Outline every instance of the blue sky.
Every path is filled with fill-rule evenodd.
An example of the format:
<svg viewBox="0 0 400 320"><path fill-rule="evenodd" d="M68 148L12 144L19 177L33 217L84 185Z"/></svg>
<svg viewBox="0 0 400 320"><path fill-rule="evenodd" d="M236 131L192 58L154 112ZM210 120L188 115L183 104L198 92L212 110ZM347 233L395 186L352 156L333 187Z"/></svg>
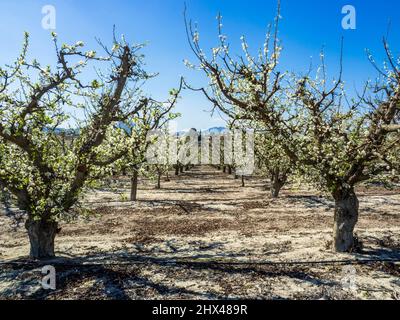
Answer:
<svg viewBox="0 0 400 320"><path fill-rule="evenodd" d="M0 61L2 65L12 61L18 54L24 30L31 33L31 56L45 62L50 61L54 54L48 30L41 29L42 14L41 10L44 5L54 5L57 11L57 32L62 42L84 41L89 49L98 49L95 39L96 36L106 43L111 43L112 25L116 24L118 33L123 33L129 41L139 43L147 41L149 46L145 48L147 70L161 73L157 78L152 80L146 88L147 92L159 99L166 98L169 90L177 86L181 75L194 85L204 85L208 82L201 73L186 68L183 64L184 59L194 61L186 40L183 21L184 0L115 0L111 1L91 0L18 0L0 0ZM383 58L382 38L387 32L390 24L389 41L394 52L398 55L400 48L400 2L396 0L367 1L363 0L333 0L329 1L309 0L298 1L292 0L282 0L282 16L280 34L283 43L282 66L291 71L301 72L306 71L313 56L313 64L317 65L320 50L324 45L328 68L333 76L338 69L340 54L340 38L344 36L344 76L349 88L360 88L365 80L376 77L376 72L367 60L365 49L369 48L380 63ZM194 21L198 22L202 46L207 50L217 43L216 18L219 11L223 17L224 31L231 43L234 50L240 51L240 36L245 35L251 48L255 49L262 46L267 25L275 18L276 0L253 0L247 1L229 0L186 0L188 15ZM184 92L178 107L183 116L179 121L179 129L192 127L203 128L223 125L225 123L217 116L211 117L208 111L212 107L201 95L191 92ZM345 30L341 28L342 7L349 4L356 8L357 26L356 30Z"/></svg>

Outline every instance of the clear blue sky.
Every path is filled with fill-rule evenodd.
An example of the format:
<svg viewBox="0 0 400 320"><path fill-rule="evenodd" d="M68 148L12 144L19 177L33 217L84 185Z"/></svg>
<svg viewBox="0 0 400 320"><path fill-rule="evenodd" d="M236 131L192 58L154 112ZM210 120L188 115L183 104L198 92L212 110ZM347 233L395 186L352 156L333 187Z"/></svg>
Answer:
<svg viewBox="0 0 400 320"><path fill-rule="evenodd" d="M183 19L184 0L115 0L111 1L91 0L0 0L0 61L2 65L13 60L18 54L24 30L31 33L31 55L46 63L53 54L49 32L41 28L42 15L41 10L44 5L54 5L57 11L57 32L62 42L85 41L88 48L99 49L94 39L98 37L106 43L111 41L112 27L115 23L118 33L124 33L129 41L138 43L148 41L150 45L144 50L148 70L160 72L160 76L152 81L147 90L156 98L166 98L169 89L177 86L180 76L184 75L189 82L198 85L207 83L206 79L198 72L187 69L181 62L186 58L194 62L185 37ZM344 76L349 86L360 88L363 82L369 78L374 78L377 74L366 59L365 49L369 48L375 54L377 62L383 60L382 37L386 35L390 20L391 24L389 40L394 51L398 55L400 48L400 2L396 0L383 0L379 1L365 0L332 0L328 1L312 0L282 0L282 16L280 34L284 48L281 64L287 69L301 72L308 68L311 55L317 65L320 50L324 45L329 69L333 75L339 64L340 40L343 35L345 43L344 56ZM262 46L267 24L273 20L276 7L276 0L187 0L188 15L199 24L200 36L203 47L209 50L217 41L215 16L221 11L224 21L224 30L234 48L240 49L240 36L245 34L252 49ZM185 92L177 110L184 115L178 124L181 129L190 127L203 128L224 125L218 117L211 118L207 111L212 107L200 94ZM348 3L357 9L357 30L343 30L341 26L342 17L341 8Z"/></svg>

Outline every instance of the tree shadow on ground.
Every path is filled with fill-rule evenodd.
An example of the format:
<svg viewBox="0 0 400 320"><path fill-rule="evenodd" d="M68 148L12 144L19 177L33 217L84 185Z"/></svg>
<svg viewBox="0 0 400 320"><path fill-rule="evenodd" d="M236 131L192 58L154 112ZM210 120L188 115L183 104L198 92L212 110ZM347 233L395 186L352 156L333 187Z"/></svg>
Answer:
<svg viewBox="0 0 400 320"><path fill-rule="evenodd" d="M54 299L116 299L120 300L135 299L146 299L154 297L170 298L205 299L227 299L236 292L223 293L212 289L211 281L209 290L195 290L183 284L177 285L183 281L200 279L207 282L214 276L221 281L221 285L236 283L231 279L251 279L249 284L256 285L261 281L283 277L290 278L317 286L337 286L336 282L324 279L305 266L275 265L260 265L247 262L238 264L215 262L220 256L201 254L191 257L191 261L178 261L170 257L154 257L141 254L134 254L120 251L120 252L97 253L83 257L62 258L41 262L35 262L23 259L11 261L3 265L0 274L0 282L14 283L13 287L0 292L0 297L7 299ZM40 270L43 265L52 265L56 268L57 276L57 287L56 291L43 290L37 282L42 277ZM36 290L26 290L32 284L36 284ZM240 258L234 254L226 254L225 257ZM271 293L270 298L281 299Z"/></svg>
<svg viewBox="0 0 400 320"><path fill-rule="evenodd" d="M155 281L141 274L146 265L129 263L97 263L85 262L86 258L70 259L63 258L45 262L13 261L2 268L0 282L14 282L13 287L0 292L0 297L7 299L13 299L17 298L33 300L56 299L109 299L116 300L147 299L153 296L161 296L167 298L173 295L197 299L221 299L225 297L209 292L197 292L189 289ZM40 272L41 267L50 264L56 268L57 276L57 287L55 291L42 289L38 283L42 276ZM168 268L168 264L158 261L154 264ZM36 290L29 290L27 287L36 285ZM107 254L103 254L101 258L108 259ZM36 281L31 279L36 277Z"/></svg>
<svg viewBox="0 0 400 320"><path fill-rule="evenodd" d="M7 299L113 299L121 300L136 299L169 299L174 298L197 299L227 299L236 294L242 298L249 297L242 293L237 293L234 285L238 280L254 286L265 281L291 279L317 289L326 288L336 289L341 284L329 278L325 272L318 272L315 262L308 264L276 263L243 261L246 255L231 252L207 253L211 249L223 249L223 243L202 244L196 243L199 248L198 253L193 255L193 248L175 248L174 244L168 244L176 249L169 252L153 249L135 252L125 250L95 253L84 256L72 256L41 262L35 262L24 259L9 261L0 266L0 283L13 284L0 291L0 297ZM388 248L380 247L379 249L367 248L360 254L352 255L353 260L359 259L360 264L367 264L360 259L381 259L390 258L400 260L399 248ZM42 276L40 270L43 265L54 265L57 272L57 291L49 291L42 289L37 283ZM392 262L370 262L368 268L393 276L400 276L399 264ZM207 283L207 288L192 288L187 281ZM273 294L271 288L268 293L261 297L271 299L283 299ZM342 264L338 262L337 266L351 264L351 262ZM28 289L33 286L37 286L35 290ZM332 262L324 265L336 265ZM225 292L222 288L228 288Z"/></svg>

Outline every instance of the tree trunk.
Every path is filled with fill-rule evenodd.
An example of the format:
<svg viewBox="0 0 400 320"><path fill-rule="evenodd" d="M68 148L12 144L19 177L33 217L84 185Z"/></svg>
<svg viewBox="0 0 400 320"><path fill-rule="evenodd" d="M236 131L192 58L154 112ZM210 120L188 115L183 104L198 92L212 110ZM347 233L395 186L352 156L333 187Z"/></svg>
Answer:
<svg viewBox="0 0 400 320"><path fill-rule="evenodd" d="M134 202L137 201L137 197L138 181L138 174L137 170L134 170L133 174L131 177L131 188L130 201Z"/></svg>
<svg viewBox="0 0 400 320"><path fill-rule="evenodd" d="M179 174L179 166L177 165L175 165L175 175L178 176Z"/></svg>
<svg viewBox="0 0 400 320"><path fill-rule="evenodd" d="M157 189L161 189L161 173L158 173L157 182L156 190Z"/></svg>
<svg viewBox="0 0 400 320"><path fill-rule="evenodd" d="M226 166L223 166L223 173L226 173Z"/></svg>
<svg viewBox="0 0 400 320"><path fill-rule="evenodd" d="M278 198L279 196L280 191L284 184L279 181L273 181L271 185L271 194L272 198Z"/></svg>
<svg viewBox="0 0 400 320"><path fill-rule="evenodd" d="M36 221L29 217L25 224L28 234L30 242L30 255L31 259L43 260L55 257L54 247L54 243L55 237L58 232L58 223L53 221L46 221L42 220Z"/></svg>
<svg viewBox="0 0 400 320"><path fill-rule="evenodd" d="M115 186L115 183L116 185L118 181L117 178L117 173L114 169L112 172L112 180Z"/></svg>
<svg viewBox="0 0 400 320"><path fill-rule="evenodd" d="M285 175L280 175L279 172L276 172L272 175L271 180L271 196L274 198L278 198L279 196L280 191L287 181L287 176Z"/></svg>
<svg viewBox="0 0 400 320"><path fill-rule="evenodd" d="M283 172L277 168L270 170L271 176L271 194L272 198L279 198L279 194L281 190L287 181L288 177L286 172L281 173Z"/></svg>
<svg viewBox="0 0 400 320"><path fill-rule="evenodd" d="M348 189L344 188L340 188L333 194L335 201L334 231L334 235L333 247L334 251L339 252L351 252L353 248L355 243L354 238L354 229L358 219L359 202L353 188Z"/></svg>
<svg viewBox="0 0 400 320"><path fill-rule="evenodd" d="M229 164L228 169L228 174L231 175L232 173L232 168Z"/></svg>
<svg viewBox="0 0 400 320"><path fill-rule="evenodd" d="M242 175L241 177L242 187L245 187L245 177Z"/></svg>
<svg viewBox="0 0 400 320"><path fill-rule="evenodd" d="M180 173L184 173L184 168L181 164L180 169Z"/></svg>

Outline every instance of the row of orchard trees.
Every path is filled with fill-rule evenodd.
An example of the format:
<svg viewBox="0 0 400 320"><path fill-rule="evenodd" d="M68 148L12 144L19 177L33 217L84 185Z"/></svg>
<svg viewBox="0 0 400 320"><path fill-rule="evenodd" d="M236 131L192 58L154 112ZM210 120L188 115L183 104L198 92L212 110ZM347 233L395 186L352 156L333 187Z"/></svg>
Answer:
<svg viewBox="0 0 400 320"><path fill-rule="evenodd" d="M267 170L272 182L272 194L276 197L290 174L295 172L321 190L329 192L335 202L333 239L333 250L340 252L350 252L354 245L354 230L359 214L359 203L355 190L358 184L373 179L387 180L399 176L400 132L400 60L394 57L385 39L384 44L387 60L382 70L377 66L370 55L369 59L380 73L376 83L366 82L363 93L355 99L349 99L346 95L341 69L337 79L330 84L327 79L323 53L321 53L321 66L316 73L316 78L310 75L302 76L279 70L278 66L281 52L281 47L278 36L279 12L275 22L267 33L265 44L256 57L250 54L246 40L242 38L243 55L238 57L230 53L227 38L221 31L222 22L219 17L219 45L212 49L211 55L207 55L200 46L198 30L193 28L191 22L185 21L189 44L199 63L198 67L187 61L188 66L204 71L209 80L209 86L205 88L190 88L202 92L214 106L227 115L239 127L255 129L257 134L256 153L262 168Z"/></svg>
<svg viewBox="0 0 400 320"><path fill-rule="evenodd" d="M141 90L142 85L154 76L143 69L142 45L130 45L124 38L117 40L115 36L111 48L99 43L104 53L101 58L95 51L86 51L82 42L71 45L59 44L57 35L53 33L56 63L53 67L41 65L37 60L28 61L28 34L26 34L22 52L15 63L0 68L0 184L15 196L19 208L27 213L26 227L31 245L30 256L37 259L53 257L55 236L59 231L59 222L74 212L84 189L111 172L112 166L119 162L127 166L134 186L138 172L143 164L147 146L146 135L148 131L159 128L178 115L171 112L177 102L182 87L172 90L167 101L159 102L143 94ZM60 133L60 127L69 121L76 110L84 114L86 119L79 119L78 128L72 138ZM90 73L86 71L90 65L96 68L96 78L88 81ZM137 197L133 186L131 198Z"/></svg>

